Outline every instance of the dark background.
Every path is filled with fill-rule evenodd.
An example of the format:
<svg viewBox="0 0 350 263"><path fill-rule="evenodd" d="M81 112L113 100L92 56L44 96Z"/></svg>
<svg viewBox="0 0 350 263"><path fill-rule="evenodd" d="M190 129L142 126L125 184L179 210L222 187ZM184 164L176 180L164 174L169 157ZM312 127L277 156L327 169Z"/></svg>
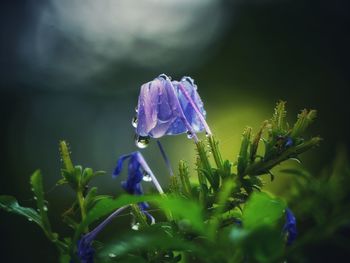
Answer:
<svg viewBox="0 0 350 263"><path fill-rule="evenodd" d="M0 154L1 170L0 193L15 195L22 205L33 205L29 184L29 176L36 169L40 168L44 174L48 200L63 211L73 198L73 193L67 188L52 188L60 176L60 162L57 148L59 139L66 139L70 142L74 162L100 170L106 170L109 175L119 155L135 150L132 127L130 121L133 116L140 85L164 72L176 79L188 74L195 79L208 114L208 122L221 141L221 146L227 158L234 160L237 154L242 130L247 125L257 128L263 120L270 117L276 100L282 99L288 102L289 116L292 122L300 109L304 107L318 109L318 119L312 127L311 132L324 138L321 147L303 156L305 167L316 173L332 160L339 145L349 146L349 65L350 58L349 13L349 2L344 0L326 1L215 1L216 10L204 5L201 9L194 5L188 6L199 18L180 32L172 28L173 18L183 19L182 10L175 9L168 23L169 33L179 44L168 43L161 33L150 38L140 39L131 34L135 38L129 55L117 56L119 50L108 37L108 31L101 37L107 44L99 54L101 34L92 43L79 31L79 27L59 27L58 15L48 24L40 28L40 11L44 7L56 14L54 1L10 1L1 4L0 85ZM0 211L1 262L55 262L55 251L37 227L23 219ZM183 136L162 138L174 166L179 158L194 160L194 151L191 143ZM166 171L154 142L143 152L150 163L161 176L160 181L166 184ZM95 181L102 193L114 194L120 190L119 183L106 176ZM50 216L55 230L69 233L60 223L60 212L55 210ZM157 14L159 6L153 3L146 6ZM289 185L277 182L277 192ZM126 11L135 16L133 7ZM126 23L122 28L131 31ZM147 19L138 23L152 23ZM77 18L80 9L77 3ZM211 28L214 22L220 24Z"/></svg>

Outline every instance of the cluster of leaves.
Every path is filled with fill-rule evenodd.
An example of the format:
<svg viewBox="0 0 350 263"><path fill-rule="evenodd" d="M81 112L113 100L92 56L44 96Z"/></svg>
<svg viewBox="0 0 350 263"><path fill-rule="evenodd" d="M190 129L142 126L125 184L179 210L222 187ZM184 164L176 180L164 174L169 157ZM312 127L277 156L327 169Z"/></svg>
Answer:
<svg viewBox="0 0 350 263"><path fill-rule="evenodd" d="M0 196L0 208L26 217L40 226L50 241L54 243L60 253L60 262L79 261L77 254L77 244L82 235L117 209L129 205L134 216L140 225L137 231L133 231L109 244L100 244L95 258L97 262L236 262L271 262L283 258L285 250L285 236L282 231L286 206L285 201L265 192L261 192L262 183L259 175L270 174L272 179L271 169L278 164L295 157L319 144L320 138L303 139L305 130L316 116L315 111L301 111L296 122L290 129L286 121L285 102L278 102L272 119L264 122L260 130L253 136L251 127L244 130L239 156L235 163L223 159L219 149L219 144L214 136L209 136L203 141L196 142L197 154L197 169L198 183L191 183L189 168L185 161L180 161L178 174L171 177L171 181L166 195L149 195L139 196L123 195L116 198L104 195L97 195L97 188L87 186L93 178L104 173L73 165L67 145L64 141L60 142L61 157L63 161L62 178L57 185L68 185L76 192L76 199L68 210L63 213L63 220L72 230L72 237L61 237L53 231L48 219L41 174L37 170L30 179L39 212L33 209L20 206L15 198L10 196ZM155 224L148 222L136 204L141 202L148 202L162 212ZM259 155L262 143L264 145L263 154Z"/></svg>
<svg viewBox="0 0 350 263"><path fill-rule="evenodd" d="M330 262L334 260L334 254L341 258L349 258L350 254L348 247L350 240L350 170L349 159L344 148L340 148L335 159L334 163L315 176L306 171L301 168L297 169L285 169L280 172L289 173L294 181L287 197L289 203L299 220L299 232L298 241L295 245L291 247L286 256L288 261L297 262Z"/></svg>

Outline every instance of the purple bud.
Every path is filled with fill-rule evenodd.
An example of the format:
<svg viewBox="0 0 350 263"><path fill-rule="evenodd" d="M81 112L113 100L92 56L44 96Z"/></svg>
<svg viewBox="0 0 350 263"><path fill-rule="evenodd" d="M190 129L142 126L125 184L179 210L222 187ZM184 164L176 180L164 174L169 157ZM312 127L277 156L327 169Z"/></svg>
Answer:
<svg viewBox="0 0 350 263"><path fill-rule="evenodd" d="M286 234L287 238L287 245L291 245L293 243L297 236L296 219L292 211L291 211L288 207L285 212L286 212L286 216L285 223L283 228L283 232Z"/></svg>

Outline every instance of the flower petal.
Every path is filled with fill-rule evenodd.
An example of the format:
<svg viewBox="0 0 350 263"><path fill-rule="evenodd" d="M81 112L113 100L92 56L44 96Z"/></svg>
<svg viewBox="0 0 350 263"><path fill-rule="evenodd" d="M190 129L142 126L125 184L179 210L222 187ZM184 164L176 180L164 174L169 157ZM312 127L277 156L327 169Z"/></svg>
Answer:
<svg viewBox="0 0 350 263"><path fill-rule="evenodd" d="M117 165L114 170L112 174L113 179L114 178L117 177L120 173L121 172L124 160L130 157L132 155L130 154L126 155L122 155L119 159L118 158Z"/></svg>

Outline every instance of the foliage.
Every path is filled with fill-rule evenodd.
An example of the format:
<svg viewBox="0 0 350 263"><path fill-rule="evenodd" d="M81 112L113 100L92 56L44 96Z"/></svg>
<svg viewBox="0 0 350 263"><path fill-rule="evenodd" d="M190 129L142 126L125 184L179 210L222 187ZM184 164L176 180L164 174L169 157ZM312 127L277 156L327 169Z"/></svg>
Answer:
<svg viewBox="0 0 350 263"><path fill-rule="evenodd" d="M60 262L93 262L83 260L80 256L81 240L86 241L84 249L89 249L91 239L95 261L102 262L275 262L292 259L304 255L299 243L312 241L313 234L301 238L291 247L286 246L286 237L282 230L285 219L286 201L261 190L262 185L261 175L268 174L274 179L271 169L282 162L294 158L318 145L321 139L319 137L305 138L305 131L316 116L316 111L303 109L294 125L289 126L286 121L285 102L278 102L271 120L265 121L255 135L249 126L243 133L240 153L235 162L223 159L219 147L219 142L211 133L203 140L196 141L197 158L196 165L198 184L193 183L189 178L191 174L185 161L180 161L177 173L170 178L170 184L165 194L155 195L123 195L116 197L98 194L96 187L87 188L93 178L105 174L73 164L66 141L60 141L60 150L63 166L61 170L62 178L57 182L58 186L68 185L75 191L76 197L70 208L63 212L63 220L72 231L71 237L64 237L54 232L48 218L47 202L45 201L41 171L35 171L30 180L38 211L34 209L20 206L13 196L0 196L0 207L6 211L21 215L34 222L42 229L47 237L57 248L60 254ZM294 173L297 181L295 188L291 193L290 203L298 218L310 218L314 225L310 233L323 230L323 238L328 238L348 222L342 211L332 209L334 203L342 201L350 196L347 191L341 192L337 190L343 183L336 167L331 178L324 176L320 181L300 171L283 171ZM122 236L117 235L112 241L104 244L96 241L95 237L110 220L118 209L130 209L135 221L135 228ZM149 210L139 205L146 203L159 210L155 222L149 219ZM330 192L329 203L321 202L323 193ZM335 222L327 228L329 215ZM320 209L314 214L312 208L316 203ZM345 211L350 211L349 207L344 207ZM349 174L348 166L344 171Z"/></svg>

